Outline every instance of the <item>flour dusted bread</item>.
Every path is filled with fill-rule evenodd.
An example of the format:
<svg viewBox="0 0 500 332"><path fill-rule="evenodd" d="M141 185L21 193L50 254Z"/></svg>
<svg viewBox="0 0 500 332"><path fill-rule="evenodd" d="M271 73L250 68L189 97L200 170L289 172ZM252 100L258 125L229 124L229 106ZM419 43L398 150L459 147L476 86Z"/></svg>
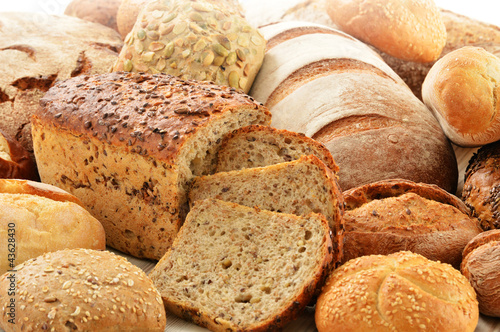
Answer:
<svg viewBox="0 0 500 332"><path fill-rule="evenodd" d="M261 331L278 330L298 315L311 299L331 268L332 258L332 248L328 224L324 217L313 213L303 217L266 211L211 199L197 202L191 210L172 247L151 272L150 276L161 295L168 311L215 331Z"/></svg>
<svg viewBox="0 0 500 332"><path fill-rule="evenodd" d="M196 201L208 198L213 198L267 210L300 215L304 215L312 212L324 215L328 221L333 233L336 258L340 258L342 251L342 242L343 224L342 220L343 208L343 197L336 181L336 174L316 157L312 155L302 157L294 161L267 166L219 173L195 178L190 188L189 197L190 204L193 205Z"/></svg>
<svg viewBox="0 0 500 332"><path fill-rule="evenodd" d="M216 172L222 172L247 168L261 167L265 166L299 159L301 156L314 155L317 157L334 172L338 172L338 167L335 163L329 151L321 144L304 135L285 130L281 130L268 126L255 125L244 127L236 130L224 137L217 155L217 163Z"/></svg>
<svg viewBox="0 0 500 332"><path fill-rule="evenodd" d="M118 32L117 19L117 12L122 0L107 0L103 1L99 0L73 0L67 6L64 13L67 15L77 17L86 20L104 25Z"/></svg>
<svg viewBox="0 0 500 332"><path fill-rule="evenodd" d="M270 124L270 114L265 108L248 96L227 87L220 87L213 84L181 80L172 76L162 74L156 75L129 73L112 73L107 75L79 77L56 84L43 98L39 110L33 119L33 132L37 162L42 180L67 190L80 198L88 210L102 222L106 232L108 245L138 257L160 259L171 244L187 212L186 186L194 176L209 174L215 169L215 155L220 142L225 134L240 127L255 124Z"/></svg>
<svg viewBox="0 0 500 332"><path fill-rule="evenodd" d="M4 64L0 67L0 129L7 135L16 140L33 155L30 118L39 105L39 101L56 80L62 80L84 74L88 75L108 72L114 63L123 44L121 39L116 31L98 24L68 16L47 15L42 13L9 13L1 12L0 17L0 63Z"/></svg>
<svg viewBox="0 0 500 332"><path fill-rule="evenodd" d="M260 29L268 41L265 60L250 94L268 106L273 116L273 127L302 133L325 145L329 150L339 167L339 186L344 190L385 179L404 178L417 182L436 184L448 191L455 192L458 178L457 164L453 150L434 116L377 54L364 44L340 31L314 24L295 22L285 22L264 27Z"/></svg>
<svg viewBox="0 0 500 332"><path fill-rule="evenodd" d="M446 332L463 331L471 332L475 330L479 317L478 304L474 290L464 276L450 265L428 260L420 255L405 251L386 256L379 255L365 256L350 261L336 270L330 275L316 304L315 320L318 332L348 332L421 331L425 330Z"/></svg>
<svg viewBox="0 0 500 332"><path fill-rule="evenodd" d="M0 179L0 239L5 245L0 248L0 274L13 269L17 265L27 260L48 252L70 248L106 249L105 234L101 223L82 207L80 202L76 197L53 186L36 182L24 180Z"/></svg>
<svg viewBox="0 0 500 332"><path fill-rule="evenodd" d="M88 331L111 332L163 332L166 324L165 310L158 292L151 281L142 270L128 262L126 258L118 256L110 252L84 249L73 249L48 253L30 260L16 267L17 273L7 273L0 277L0 327L7 332L28 331ZM11 302L8 290L13 278L16 282L15 311L14 317L10 316L11 311L8 306ZM13 318L15 325L8 321Z"/></svg>
<svg viewBox="0 0 500 332"><path fill-rule="evenodd" d="M433 185L419 184L401 180L379 181L343 192L346 208L343 219L345 224L344 262L364 255L381 254L389 254L403 250L408 250L422 255L429 259L450 264L458 269L462 259L462 252L468 242L482 231L476 219L468 216L468 209L458 198Z"/></svg>
<svg viewBox="0 0 500 332"><path fill-rule="evenodd" d="M4 135L0 129L0 178L22 179L37 180L38 176L36 169L36 166L28 151L22 147L20 143L5 134Z"/></svg>

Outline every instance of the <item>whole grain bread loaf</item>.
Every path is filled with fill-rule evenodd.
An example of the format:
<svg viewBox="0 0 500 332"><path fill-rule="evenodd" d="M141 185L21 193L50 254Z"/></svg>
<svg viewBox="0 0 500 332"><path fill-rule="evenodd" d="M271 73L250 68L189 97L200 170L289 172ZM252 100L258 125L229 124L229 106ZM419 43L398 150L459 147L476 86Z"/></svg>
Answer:
<svg viewBox="0 0 500 332"><path fill-rule="evenodd" d="M85 249L72 249L48 253L32 259L16 267L16 273L7 273L0 277L0 327L7 332L30 331L88 331L111 332L163 332L166 325L166 314L159 294L152 282L142 270L125 259L110 252ZM10 286L15 281L15 308L12 316L12 303L8 294ZM13 325L8 319L15 321Z"/></svg>
<svg viewBox="0 0 500 332"><path fill-rule="evenodd" d="M332 258L332 246L327 222L323 216L312 213L303 217L266 211L212 199L197 202L188 215L172 247L155 267L150 276L161 295L168 311L213 331L271 331L278 330L298 315L321 286L331 268Z"/></svg>
<svg viewBox="0 0 500 332"><path fill-rule="evenodd" d="M497 317L500 317L500 270L499 266L500 258L500 229L495 229L484 232L475 237L468 243L463 252L463 260L461 266L461 272L469 281L475 290L478 298L480 312L485 315Z"/></svg>
<svg viewBox="0 0 500 332"><path fill-rule="evenodd" d="M335 173L314 155L300 157L298 160L263 167L251 168L233 171L216 173L212 175L198 177L194 179L189 192L189 201L191 206L199 200L214 198L271 211L303 215L313 212L322 214L328 221L333 233L334 241L335 258L341 259L342 247L335 247L336 243L340 245L344 228L342 219L343 211L343 199L340 189L337 184Z"/></svg>
<svg viewBox="0 0 500 332"><path fill-rule="evenodd" d="M122 46L122 40L116 31L98 24L72 17L48 15L41 13L2 13L0 15L0 61L2 65L0 69L0 128L4 133L20 142L22 146L32 154L33 150L32 146L30 118L39 105L39 101L43 95L56 81L84 74L88 75L108 72L115 61Z"/></svg>
<svg viewBox="0 0 500 332"><path fill-rule="evenodd" d="M476 219L468 216L469 211L460 199L434 185L419 184L408 181L395 179L388 181L381 181L349 190L344 192L346 209L344 215L345 231L344 254L343 262L362 256L377 254L387 255L403 250L407 250L420 254L429 259L450 264L458 269L462 259L462 251L470 240L482 231Z"/></svg>
<svg viewBox="0 0 500 332"><path fill-rule="evenodd" d="M428 260L420 255L405 251L386 256L378 255L365 256L349 261L330 275L316 304L315 320L318 332L343 332L347 331L366 332L406 331L413 332L425 330L447 332L463 331L473 332L477 326L479 317L478 304L474 290L463 275L450 265Z"/></svg>
<svg viewBox="0 0 500 332"><path fill-rule="evenodd" d="M102 222L106 231L108 245L138 257L160 259L171 244L187 212L187 186L193 177L212 173L215 168L215 156L223 136L234 129L253 124L270 124L270 114L265 107L248 96L227 87L220 87L214 84L182 80L165 74L153 75L130 73L112 73L107 75L78 77L56 84L42 99L40 108L33 118L33 131L35 152L42 181L61 187L79 197L91 213Z"/></svg>
<svg viewBox="0 0 500 332"><path fill-rule="evenodd" d="M301 156L314 155L317 157L334 172L338 172L338 167L335 163L331 154L323 145L304 135L284 130L279 130L273 127L258 125L253 125L235 130L224 137L217 155L217 163L216 172L224 172L249 168L261 167L299 159Z"/></svg>
<svg viewBox="0 0 500 332"><path fill-rule="evenodd" d="M433 115L379 56L364 44L341 32L324 26L299 22L285 22L265 27L261 29L268 42L265 60L250 94L268 106L273 115L273 127L303 133L323 144L329 149L339 167L339 184L343 190L384 179L404 178L417 182L436 184L448 191L455 192L458 178L456 158L450 143Z"/></svg>
<svg viewBox="0 0 500 332"><path fill-rule="evenodd" d="M259 32L248 24L238 11L222 4L231 1L227 0L223 2L202 0L193 1L185 0L155 0L147 3L138 15L137 22L125 39L125 44L114 67L114 71L124 71L156 73L163 72L183 78L214 82L221 85L227 85L248 92L261 65L264 55L266 41Z"/></svg>
<svg viewBox="0 0 500 332"><path fill-rule="evenodd" d="M0 129L0 178L39 180L39 179L35 164L28 151L21 146L21 144L12 138L5 134Z"/></svg>
<svg viewBox="0 0 500 332"><path fill-rule="evenodd" d="M473 216L477 217L483 230L487 230L500 228L500 219L499 200L500 194L500 141L482 146L471 158L467 166L464 178L464 187L462 193L462 198L471 211Z"/></svg>

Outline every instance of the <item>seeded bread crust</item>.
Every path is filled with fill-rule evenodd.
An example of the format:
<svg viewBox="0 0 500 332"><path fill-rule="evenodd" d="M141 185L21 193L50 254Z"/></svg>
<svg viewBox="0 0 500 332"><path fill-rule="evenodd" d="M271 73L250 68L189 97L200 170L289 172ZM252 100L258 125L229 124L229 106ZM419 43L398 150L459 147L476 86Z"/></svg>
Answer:
<svg viewBox="0 0 500 332"><path fill-rule="evenodd" d="M161 294L167 310L183 318L214 331L271 331L278 330L295 318L310 301L330 270L333 256L328 224L325 218L314 213L303 217L266 211L212 199L207 199L196 203L190 212L172 247L149 275Z"/></svg>
<svg viewBox="0 0 500 332"><path fill-rule="evenodd" d="M280 130L269 126L253 125L235 130L224 137L217 155L217 165L216 172L222 172L249 168L260 167L299 159L301 156L314 154L334 172L338 172L338 167L333 159L330 152L321 144L303 134L293 132L285 130Z"/></svg>
<svg viewBox="0 0 500 332"><path fill-rule="evenodd" d="M20 179L39 180L35 164L27 150L22 147L20 143L6 135L0 130L0 178Z"/></svg>
<svg viewBox="0 0 500 332"><path fill-rule="evenodd" d="M500 142L496 142L481 147L472 157L469 161L464 178L464 187L462 193L462 198L471 211L473 216L477 217L480 222L481 226L485 231L487 230L500 228L500 212L498 208L498 197L500 197Z"/></svg>
<svg viewBox="0 0 500 332"><path fill-rule="evenodd" d="M16 268L15 278L16 282L15 324L9 323L9 305L11 297L7 294L11 280L7 279L12 273L5 273L0 279L0 327L7 332L36 330L71 331L130 332L134 331L147 332L163 332L166 325L166 316L160 295L151 281L141 269L131 264L124 258L107 251L99 251L83 249L74 249L48 253L28 261Z"/></svg>
<svg viewBox="0 0 500 332"><path fill-rule="evenodd" d="M460 331L471 332L475 330L479 317L478 304L474 290L464 276L450 265L431 261L420 255L405 251L386 256L376 255L361 257L350 261L336 270L330 275L316 304L315 320L318 332L353 332L420 331L424 330L448 332Z"/></svg>
<svg viewBox="0 0 500 332"><path fill-rule="evenodd" d="M270 124L270 114L265 107L233 89L212 84L183 80L164 74L152 75L132 73L112 73L99 76L76 78L56 84L43 98L40 109L33 118L33 134L37 161L42 181L61 187L79 197L91 213L102 222L106 230L108 245L138 257L160 259L172 242L187 212L186 186L194 176L213 173L215 156L220 142L225 134L240 127L253 124Z"/></svg>
<svg viewBox="0 0 500 332"><path fill-rule="evenodd" d="M344 218L345 225L344 262L364 255L381 254L385 255L404 250L408 250L422 255L429 259L451 264L458 269L462 258L462 252L468 242L482 231L476 219L470 217L464 212L468 212L464 204L457 198L436 186L413 183L406 181L393 180L379 182L344 192L346 207Z"/></svg>
<svg viewBox="0 0 500 332"><path fill-rule="evenodd" d="M339 262L342 256L342 251L344 226L343 219L344 207L343 196L337 182L337 177L335 173L314 155L300 157L294 161L267 166L217 173L210 175L195 178L190 188L189 199L191 207L197 201L209 198L214 198L235 203L267 210L300 215L304 215L312 212L324 215L327 220L332 231L335 263Z"/></svg>

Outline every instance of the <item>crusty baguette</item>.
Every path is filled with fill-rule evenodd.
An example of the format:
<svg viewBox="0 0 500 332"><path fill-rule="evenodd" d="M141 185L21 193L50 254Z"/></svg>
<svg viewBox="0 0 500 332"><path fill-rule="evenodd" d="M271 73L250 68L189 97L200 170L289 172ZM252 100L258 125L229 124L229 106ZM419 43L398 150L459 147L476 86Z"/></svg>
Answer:
<svg viewBox="0 0 500 332"><path fill-rule="evenodd" d="M339 167L339 184L343 190L384 179L395 178L404 178L417 182L436 184L448 191L455 192L458 178L457 162L452 147L433 115L379 56L364 44L337 30L309 23L283 22L260 29L268 40L268 47L263 65L250 94L268 106L273 114L272 126L302 133L326 145Z"/></svg>
<svg viewBox="0 0 500 332"><path fill-rule="evenodd" d="M343 199L340 189L337 184L335 173L315 156L311 155L302 157L294 161L267 166L219 173L195 178L190 188L189 199L191 207L196 201L208 198L213 198L267 210L300 215L304 215L313 212L323 214L328 221L333 233L335 255L336 259L340 259L342 253L341 240L344 227L342 219L343 209Z"/></svg>
<svg viewBox="0 0 500 332"><path fill-rule="evenodd" d="M304 135L284 130L279 130L273 127L258 125L253 125L235 130L231 133L225 136L217 153L217 161L216 172L223 172L248 168L262 167L274 164L296 160L303 156L312 154L316 156L332 170L338 173L338 167L333 159L330 152L323 145Z"/></svg>
<svg viewBox="0 0 500 332"><path fill-rule="evenodd" d="M253 124L270 124L270 115L266 108L248 96L227 87L220 87L213 84L181 80L165 74L153 75L126 73L113 73L92 77L79 77L56 84L44 97L39 110L33 120L33 132L35 152L42 181L61 187L79 197L90 212L104 224L108 245L138 257L160 259L172 242L187 212L187 186L193 176L213 173L216 150L224 135L237 128Z"/></svg>
<svg viewBox="0 0 500 332"><path fill-rule="evenodd" d="M188 215L172 247L155 267L150 276L161 295L167 309L178 316L192 321L213 331L264 331L277 330L296 317L309 302L323 282L331 267L332 259L332 246L327 221L322 216L313 213L303 217L266 211L212 199L197 202Z"/></svg>

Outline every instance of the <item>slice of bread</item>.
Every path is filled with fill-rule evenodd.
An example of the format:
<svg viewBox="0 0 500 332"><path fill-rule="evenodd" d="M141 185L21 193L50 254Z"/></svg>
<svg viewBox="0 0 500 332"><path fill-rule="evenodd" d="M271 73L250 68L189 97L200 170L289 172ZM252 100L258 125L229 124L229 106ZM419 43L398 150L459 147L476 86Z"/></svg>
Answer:
<svg viewBox="0 0 500 332"><path fill-rule="evenodd" d="M326 219L321 215L312 213L304 217L261 210L214 199L207 199L196 203L189 213L171 248L155 267L150 276L161 295L167 309L178 316L215 331L265 331L278 329L297 316L321 286L332 265L332 244Z"/></svg>
<svg viewBox="0 0 500 332"><path fill-rule="evenodd" d="M218 152L216 171L221 172L266 166L290 161L299 159L302 155L314 155L322 161L331 169L335 172L338 172L338 167L328 149L320 143L304 135L286 130L280 130L272 127L260 125L250 125L236 130L225 136Z"/></svg>

